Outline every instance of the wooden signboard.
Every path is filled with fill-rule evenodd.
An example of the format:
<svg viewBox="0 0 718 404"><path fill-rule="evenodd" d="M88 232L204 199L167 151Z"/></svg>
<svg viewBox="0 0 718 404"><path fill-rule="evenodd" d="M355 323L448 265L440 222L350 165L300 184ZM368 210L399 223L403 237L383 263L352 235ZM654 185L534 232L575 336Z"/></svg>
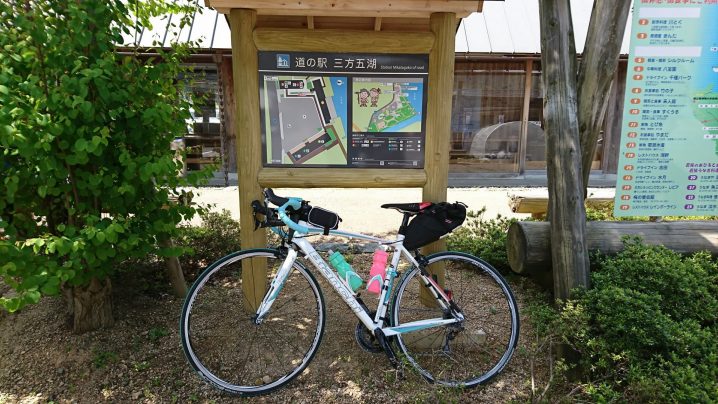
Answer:
<svg viewBox="0 0 718 404"><path fill-rule="evenodd" d="M408 187L423 187L423 201L445 201L447 190L453 84L455 31L460 19L480 9L483 2L450 0L397 0L390 2L375 0L356 1L344 0L259 1L255 0L210 0L208 5L229 16L232 39L234 90L236 102L237 163L240 199L240 222L242 229L253 229L254 225L250 201L262 198L262 187ZM262 124L271 126L260 113L259 55L274 56L301 53L316 53L382 55L428 55L428 76L422 78L422 103L423 168L377 168L371 165L366 168L309 168L266 163L268 154L262 143ZM266 278L262 263L257 261L255 269L243 270L243 282L252 308L262 296L266 287ZM266 234L260 231L241 231L242 248L262 247L266 245ZM424 248L425 252L444 248L440 242ZM306 156L299 152L297 159L305 161Z"/></svg>

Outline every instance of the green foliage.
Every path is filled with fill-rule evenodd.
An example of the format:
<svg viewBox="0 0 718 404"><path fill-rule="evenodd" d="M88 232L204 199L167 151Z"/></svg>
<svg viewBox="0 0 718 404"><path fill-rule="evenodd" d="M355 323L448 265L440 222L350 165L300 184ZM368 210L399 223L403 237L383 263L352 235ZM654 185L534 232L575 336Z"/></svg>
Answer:
<svg viewBox="0 0 718 404"><path fill-rule="evenodd" d="M220 212L204 212L200 214L202 221L202 226L182 226L176 241L177 245L188 252L179 258L185 273L196 274L207 266L222 257L240 249L240 231L239 222L231 218L230 211L224 210Z"/></svg>
<svg viewBox="0 0 718 404"><path fill-rule="evenodd" d="M149 330L148 335L149 340L153 342L156 342L163 337L164 337L170 334L169 333L167 329L163 327L153 327L153 328Z"/></svg>
<svg viewBox="0 0 718 404"><path fill-rule="evenodd" d="M92 360L93 366L98 369L104 368L109 364L117 361L118 357L117 353L111 351L107 351L99 349L95 349Z"/></svg>
<svg viewBox="0 0 718 404"><path fill-rule="evenodd" d="M510 268L508 264L507 251L506 245L508 228L517 219L511 219L503 217L499 215L494 219L485 220L483 217L486 211L485 207L477 212L470 211L467 216L467 220L464 225L452 233L447 239L447 245L450 250L463 251L479 257L486 261L501 271L508 271Z"/></svg>
<svg viewBox="0 0 718 404"><path fill-rule="evenodd" d="M129 27L151 30L150 18L157 15L184 12L187 18L172 21L178 26L188 23L196 8L195 1L86 1L43 0L30 2L0 2L0 181L4 190L0 197L0 279L15 291L10 295L0 297L0 305L11 312L39 300L41 296L57 294L61 285L86 285L91 279L110 277L115 267L110 263L154 253L162 255L179 254L177 249L157 249L156 240L174 236L176 224L195 215L195 207L171 202L184 194L180 187L198 184L208 173L178 177L181 166L168 146L172 139L185 133L185 119L190 117L190 101L183 96L176 79L185 69L180 62L190 51L190 46L175 46L172 51L159 50L158 57L140 57L138 50L132 55L121 55L115 51L115 44L123 42L122 35L129 34Z"/></svg>
<svg viewBox="0 0 718 404"><path fill-rule="evenodd" d="M684 257L663 247L645 246L637 239L626 238L624 251L613 257L598 257L592 277L592 289L578 293L577 299L562 308L562 317L569 325L563 332L564 336L582 355L583 364L589 380L583 391L595 401L674 402L706 402L716 399L718 391L718 264L706 252Z"/></svg>
<svg viewBox="0 0 718 404"><path fill-rule="evenodd" d="M648 221L650 217L642 216L634 216L616 217L613 215L614 205L611 201L611 203L603 204L597 207L586 206L586 215L587 221ZM666 221L687 220L714 220L718 219L718 216L663 216L662 220Z"/></svg>

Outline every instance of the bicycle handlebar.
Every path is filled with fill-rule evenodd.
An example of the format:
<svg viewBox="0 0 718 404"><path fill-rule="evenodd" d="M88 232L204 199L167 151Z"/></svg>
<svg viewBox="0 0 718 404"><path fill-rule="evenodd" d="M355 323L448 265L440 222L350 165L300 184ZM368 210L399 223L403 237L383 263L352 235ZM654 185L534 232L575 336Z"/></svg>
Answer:
<svg viewBox="0 0 718 404"><path fill-rule="evenodd" d="M268 188L264 190L264 194L267 199L273 204L279 207L287 203L288 199L288 198L281 197L276 195L271 188Z"/></svg>
<svg viewBox="0 0 718 404"><path fill-rule="evenodd" d="M266 198L275 205L279 206L278 211L279 219L289 227L289 228L301 233L309 233L310 231L308 227L300 225L292 220L286 212L286 208L291 208L294 210L301 210L303 201L301 198L293 197L287 198L278 196L268 187L264 192Z"/></svg>

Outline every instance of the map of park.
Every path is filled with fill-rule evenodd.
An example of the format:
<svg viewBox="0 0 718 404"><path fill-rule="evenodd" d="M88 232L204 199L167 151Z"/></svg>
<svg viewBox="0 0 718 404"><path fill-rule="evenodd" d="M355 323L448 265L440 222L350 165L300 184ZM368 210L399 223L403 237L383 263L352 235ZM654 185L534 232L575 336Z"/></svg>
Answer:
<svg viewBox="0 0 718 404"><path fill-rule="evenodd" d="M334 86L346 86L347 78L331 77L283 76L264 76L263 103L265 138L267 154L267 163L299 165L307 164L326 165L347 165L347 146L345 122L347 105L343 91L334 92Z"/></svg>
<svg viewBox="0 0 718 404"><path fill-rule="evenodd" d="M694 97L693 112L694 116L698 119L704 129L704 136L708 139L712 139L715 143L715 152L718 156L718 92L710 85L706 90L698 94Z"/></svg>
<svg viewBox="0 0 718 404"><path fill-rule="evenodd" d="M422 101L423 91L423 80L418 78L400 79L388 79L362 78L356 77L353 81L353 97L352 119L354 132L421 132Z"/></svg>

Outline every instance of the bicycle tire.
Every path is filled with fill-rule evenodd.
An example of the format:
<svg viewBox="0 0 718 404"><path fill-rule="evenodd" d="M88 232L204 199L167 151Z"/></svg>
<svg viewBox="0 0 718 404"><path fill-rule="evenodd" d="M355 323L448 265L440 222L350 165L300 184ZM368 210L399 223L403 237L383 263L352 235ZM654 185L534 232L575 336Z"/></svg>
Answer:
<svg viewBox="0 0 718 404"><path fill-rule="evenodd" d="M423 377L432 382L453 387L471 388L486 383L502 371L513 355L519 336L519 314L515 299L506 281L491 265L472 255L455 252L442 252L425 257L429 264L445 265L446 270L445 289L451 292L451 297L466 317L460 329L457 325L437 327L396 335L395 342L405 358ZM401 278L392 300L392 326L399 326L408 322L436 318L448 318L439 307L427 307L426 300L420 299L420 289L424 287L419 268L413 267Z"/></svg>
<svg viewBox="0 0 718 404"><path fill-rule="evenodd" d="M180 336L185 356L194 370L211 385L225 392L242 396L250 396L268 393L281 387L295 379L309 364L317 351L322 339L326 316L324 298L319 285L311 273L300 263L295 261L291 272L264 320L258 326L253 319L254 313L246 310L241 278L241 271L249 259L266 261L268 286L284 259L278 250L256 249L237 252L224 257L211 265L198 277L187 294L180 319Z"/></svg>

